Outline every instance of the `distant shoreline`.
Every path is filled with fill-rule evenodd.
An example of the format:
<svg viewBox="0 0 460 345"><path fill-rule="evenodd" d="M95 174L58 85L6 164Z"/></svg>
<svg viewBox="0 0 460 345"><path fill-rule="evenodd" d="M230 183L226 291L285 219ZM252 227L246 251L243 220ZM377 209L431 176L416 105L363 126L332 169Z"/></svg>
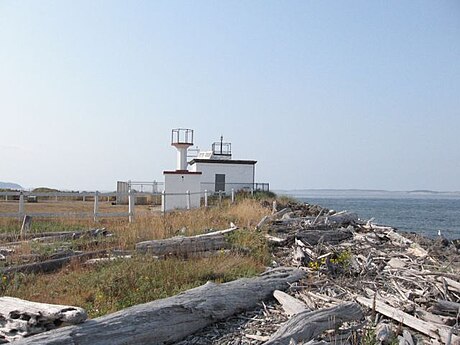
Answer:
<svg viewBox="0 0 460 345"><path fill-rule="evenodd" d="M447 198L460 198L460 191L439 191L423 190L401 191L374 190L354 189L297 189L295 190L272 190L279 195L284 195L302 198L382 198L386 198L390 199L395 198L430 198L434 199L438 198L442 199Z"/></svg>

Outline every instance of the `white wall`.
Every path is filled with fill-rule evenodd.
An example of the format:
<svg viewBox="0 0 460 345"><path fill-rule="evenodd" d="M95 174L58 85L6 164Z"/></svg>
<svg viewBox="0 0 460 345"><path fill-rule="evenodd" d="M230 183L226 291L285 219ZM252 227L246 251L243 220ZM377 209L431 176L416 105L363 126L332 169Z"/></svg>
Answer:
<svg viewBox="0 0 460 345"><path fill-rule="evenodd" d="M230 193L232 188L239 190L245 188L253 188L255 166L252 164L248 164L214 163L216 162L210 163L196 162L190 167L190 171L197 171L202 172L201 185L201 191L207 190L211 192L215 192L215 174L225 174L225 192Z"/></svg>
<svg viewBox="0 0 460 345"><path fill-rule="evenodd" d="M164 172L165 182L164 188L165 192L165 202L162 206L162 211L167 211L177 209L187 209L187 196L185 195L186 191L190 191L191 208L196 208L200 207L200 196L201 174L181 174ZM179 193L184 195L167 195L170 193Z"/></svg>

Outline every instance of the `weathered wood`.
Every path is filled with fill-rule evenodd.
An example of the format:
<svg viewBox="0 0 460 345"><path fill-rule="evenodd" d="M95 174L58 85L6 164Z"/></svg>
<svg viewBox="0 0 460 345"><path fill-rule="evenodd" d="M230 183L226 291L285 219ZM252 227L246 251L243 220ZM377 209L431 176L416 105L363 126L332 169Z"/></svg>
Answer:
<svg viewBox="0 0 460 345"><path fill-rule="evenodd" d="M23 219L22 225L20 230L21 238L23 238L24 237L26 233L30 231L32 221L32 217L28 215L25 215Z"/></svg>
<svg viewBox="0 0 460 345"><path fill-rule="evenodd" d="M99 250L101 251L88 252L79 254L71 253L70 252L68 256L56 259L49 260L41 262L38 262L11 267L0 270L0 275L5 275L17 273L26 273L49 272L55 271L67 264L72 260L77 260L81 261L95 257L104 255L108 252L105 250Z"/></svg>
<svg viewBox="0 0 460 345"><path fill-rule="evenodd" d="M460 303L449 301L442 300L438 300L430 309L431 312L435 314L446 315L450 315L455 316L460 314Z"/></svg>
<svg viewBox="0 0 460 345"><path fill-rule="evenodd" d="M264 235L264 236L267 240L269 244L271 244L275 246L280 246L286 243L287 241L287 239L286 238L282 238L274 236L267 234Z"/></svg>
<svg viewBox="0 0 460 345"><path fill-rule="evenodd" d="M172 255L173 256L187 256L194 253L199 252L213 251L230 248L231 246L224 235L237 229L236 226L228 229L188 237L180 236L162 240L153 240L136 243L136 251L143 253L147 253L158 256Z"/></svg>
<svg viewBox="0 0 460 345"><path fill-rule="evenodd" d="M101 229L94 229L85 231L73 232L68 232L66 233L53 235L49 234L46 236L33 237L32 240L39 242L50 242L70 240L75 240L80 238L93 237L105 237L113 235L104 228Z"/></svg>
<svg viewBox="0 0 460 345"><path fill-rule="evenodd" d="M66 240L77 239L83 237L92 237L107 236L111 236L111 233L104 228L100 229L95 229L79 231L50 232L36 233L26 233L19 235L14 233L0 234L0 241L7 243L8 245L21 244L22 242L31 240L41 242L49 242L61 240ZM20 239L22 241L17 241Z"/></svg>
<svg viewBox="0 0 460 345"><path fill-rule="evenodd" d="M301 301L298 299L289 295L284 292L277 290L275 290L273 294L275 298L281 305L287 316L292 316L304 311L308 311L309 309L306 304Z"/></svg>
<svg viewBox="0 0 460 345"><path fill-rule="evenodd" d="M0 340L4 339L8 341L12 341L20 339L24 337L44 332L61 326L80 323L85 321L87 317L85 310L77 307L33 302L11 297L0 297Z"/></svg>
<svg viewBox="0 0 460 345"><path fill-rule="evenodd" d="M460 345L460 337L451 334L451 328L449 327L431 323L418 319L413 316L392 307L380 301L370 299L360 296L358 296L356 300L363 305L380 313L392 319L416 330L432 338L439 340L443 343L447 343L448 339L451 339L451 345Z"/></svg>
<svg viewBox="0 0 460 345"><path fill-rule="evenodd" d="M311 340L326 330L335 328L346 321L359 320L363 318L363 314L358 304L353 302L350 302L329 308L313 311L305 311L297 314L279 328L265 345L284 345L290 344L291 339L297 342L301 341L305 343Z"/></svg>
<svg viewBox="0 0 460 345"><path fill-rule="evenodd" d="M101 317L86 322L80 325L66 327L20 340L16 344L31 344L38 345L42 344L65 345L69 344L90 345L99 345L106 344L117 345L124 344L151 345L172 343L181 339L212 323L225 319L234 314L256 307L259 302L270 297L274 290L287 288L288 284L299 280L305 276L305 271L289 268L278 268L253 278L243 278L223 284L207 283L201 286L172 297L135 306Z"/></svg>
<svg viewBox="0 0 460 345"><path fill-rule="evenodd" d="M295 237L301 240L305 243L313 246L319 243L319 242L331 244L337 244L342 242L353 237L353 235L351 231L344 229L337 229L335 230L300 230L295 233L295 235L290 236L290 238Z"/></svg>

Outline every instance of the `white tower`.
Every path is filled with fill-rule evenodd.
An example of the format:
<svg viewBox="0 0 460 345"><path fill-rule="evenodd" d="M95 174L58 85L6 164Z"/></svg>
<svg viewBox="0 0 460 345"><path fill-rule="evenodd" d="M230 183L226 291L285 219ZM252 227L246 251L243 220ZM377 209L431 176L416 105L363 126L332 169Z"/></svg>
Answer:
<svg viewBox="0 0 460 345"><path fill-rule="evenodd" d="M177 149L177 156L176 171L187 171L187 164L188 166L187 157L187 151L189 147L193 145L193 130L191 129L178 128L172 130L171 139L171 145Z"/></svg>

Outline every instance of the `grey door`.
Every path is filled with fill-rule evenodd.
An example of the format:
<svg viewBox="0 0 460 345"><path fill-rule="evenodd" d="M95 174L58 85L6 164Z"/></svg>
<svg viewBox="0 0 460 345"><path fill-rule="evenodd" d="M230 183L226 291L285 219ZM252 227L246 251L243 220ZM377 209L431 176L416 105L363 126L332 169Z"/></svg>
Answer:
<svg viewBox="0 0 460 345"><path fill-rule="evenodd" d="M225 191L225 174L215 174L215 192L221 191Z"/></svg>

